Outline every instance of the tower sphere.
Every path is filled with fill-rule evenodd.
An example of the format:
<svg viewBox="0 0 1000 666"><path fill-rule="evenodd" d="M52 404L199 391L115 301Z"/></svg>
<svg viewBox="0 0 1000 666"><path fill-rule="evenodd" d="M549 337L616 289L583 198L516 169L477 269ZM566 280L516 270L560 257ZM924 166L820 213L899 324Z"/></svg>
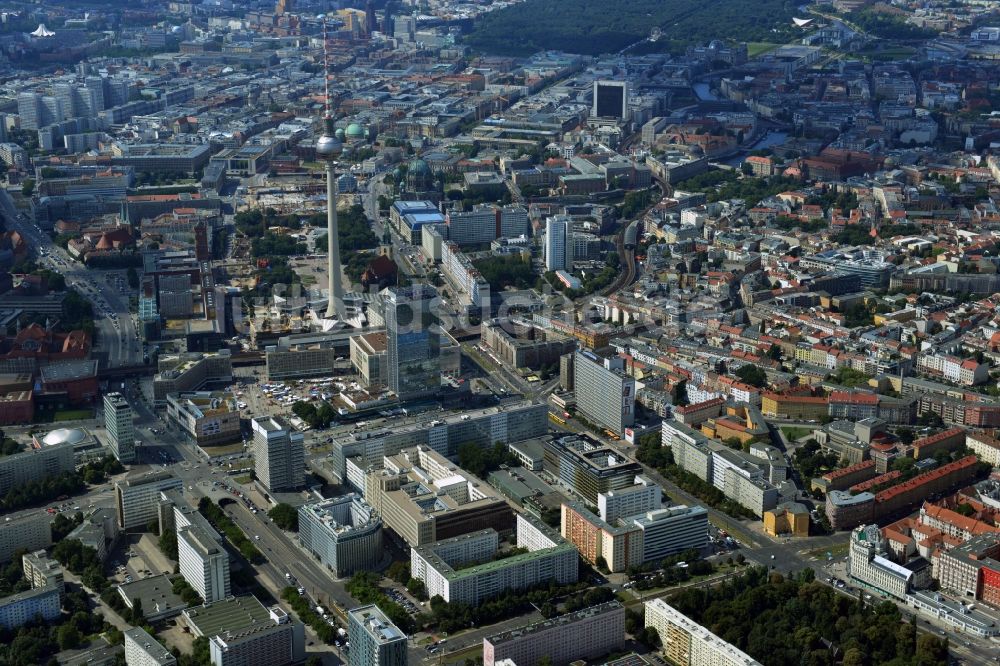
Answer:
<svg viewBox="0 0 1000 666"><path fill-rule="evenodd" d="M341 154L343 147L342 141L334 135L324 133L317 141L315 149L318 158L327 160L334 159Z"/></svg>

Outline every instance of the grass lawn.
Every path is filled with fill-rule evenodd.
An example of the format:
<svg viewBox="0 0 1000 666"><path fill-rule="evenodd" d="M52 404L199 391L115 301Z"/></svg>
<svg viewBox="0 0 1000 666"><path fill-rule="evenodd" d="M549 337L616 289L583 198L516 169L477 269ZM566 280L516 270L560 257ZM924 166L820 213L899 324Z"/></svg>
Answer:
<svg viewBox="0 0 1000 666"><path fill-rule="evenodd" d="M787 439L794 441L806 436L810 435L813 431L810 429L794 426L782 426L780 429Z"/></svg>
<svg viewBox="0 0 1000 666"><path fill-rule="evenodd" d="M53 412L43 412L35 417L41 416L41 420L49 420L57 422L65 421L86 420L94 418L94 412L91 410L80 409L78 410L61 410Z"/></svg>
<svg viewBox="0 0 1000 666"><path fill-rule="evenodd" d="M243 452L243 446L242 442L238 441L230 444L224 444L213 446L205 446L201 447L205 454L210 458L239 454Z"/></svg>
<svg viewBox="0 0 1000 666"><path fill-rule="evenodd" d="M750 42L747 44L748 58L753 58L779 47L781 44L766 42Z"/></svg>
<svg viewBox="0 0 1000 666"><path fill-rule="evenodd" d="M912 48L904 46L894 46L889 48L858 51L855 55L868 59L877 60L898 60L905 59L915 54L916 50Z"/></svg>
<svg viewBox="0 0 1000 666"><path fill-rule="evenodd" d="M239 476L234 478L237 483L244 484L248 484L252 482L252 477L248 475L243 476Z"/></svg>
<svg viewBox="0 0 1000 666"><path fill-rule="evenodd" d="M314 275L310 274L300 275L301 284L304 286L308 286L313 285L317 283L317 279Z"/></svg>

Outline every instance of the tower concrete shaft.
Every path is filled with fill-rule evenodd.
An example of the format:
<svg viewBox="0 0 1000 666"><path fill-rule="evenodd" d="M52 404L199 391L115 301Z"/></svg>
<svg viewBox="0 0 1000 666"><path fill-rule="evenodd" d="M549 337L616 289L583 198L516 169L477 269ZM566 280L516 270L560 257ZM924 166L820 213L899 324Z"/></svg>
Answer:
<svg viewBox="0 0 1000 666"><path fill-rule="evenodd" d="M328 282L329 300L325 318L331 319L336 318L343 321L345 317L345 313L341 273L341 264L339 243L337 209L337 184L335 172L335 163L329 159L326 164L327 204L328 248Z"/></svg>

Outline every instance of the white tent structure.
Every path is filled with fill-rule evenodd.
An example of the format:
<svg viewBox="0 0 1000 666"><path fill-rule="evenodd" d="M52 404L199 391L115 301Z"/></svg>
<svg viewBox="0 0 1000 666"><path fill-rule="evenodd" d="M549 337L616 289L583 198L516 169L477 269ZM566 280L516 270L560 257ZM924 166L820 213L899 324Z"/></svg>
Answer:
<svg viewBox="0 0 1000 666"><path fill-rule="evenodd" d="M46 37L50 37L55 35L55 33L47 28L44 23L40 23L36 30L29 34L33 35L32 36L41 38Z"/></svg>

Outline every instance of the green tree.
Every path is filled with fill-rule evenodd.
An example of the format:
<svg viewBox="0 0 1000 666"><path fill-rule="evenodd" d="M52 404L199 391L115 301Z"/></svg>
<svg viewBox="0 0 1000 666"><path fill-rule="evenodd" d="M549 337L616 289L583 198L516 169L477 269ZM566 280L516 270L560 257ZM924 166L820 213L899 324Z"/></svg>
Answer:
<svg viewBox="0 0 1000 666"><path fill-rule="evenodd" d="M175 531L171 529L165 529L158 539L158 546L162 553L168 558L174 561L178 561L178 552L177 535Z"/></svg>
<svg viewBox="0 0 1000 666"><path fill-rule="evenodd" d="M80 646L81 636L79 631L76 626L70 623L66 623L59 627L57 631L57 639L60 650L67 650L74 649Z"/></svg>
<svg viewBox="0 0 1000 666"><path fill-rule="evenodd" d="M26 178L23 182L21 190L23 196L28 197L32 196L35 188L35 180L31 178Z"/></svg>
<svg viewBox="0 0 1000 666"><path fill-rule="evenodd" d="M764 388L767 384L767 377L765 371L758 366L751 364L747 364L740 367L734 374L745 383L758 388Z"/></svg>
<svg viewBox="0 0 1000 666"><path fill-rule="evenodd" d="M296 508L286 503L279 503L268 511L268 515L281 529L289 531L298 531L298 512Z"/></svg>
<svg viewBox="0 0 1000 666"><path fill-rule="evenodd" d="M139 277L135 267L130 266L127 270L127 280L129 287L133 289L137 289L140 285Z"/></svg>

